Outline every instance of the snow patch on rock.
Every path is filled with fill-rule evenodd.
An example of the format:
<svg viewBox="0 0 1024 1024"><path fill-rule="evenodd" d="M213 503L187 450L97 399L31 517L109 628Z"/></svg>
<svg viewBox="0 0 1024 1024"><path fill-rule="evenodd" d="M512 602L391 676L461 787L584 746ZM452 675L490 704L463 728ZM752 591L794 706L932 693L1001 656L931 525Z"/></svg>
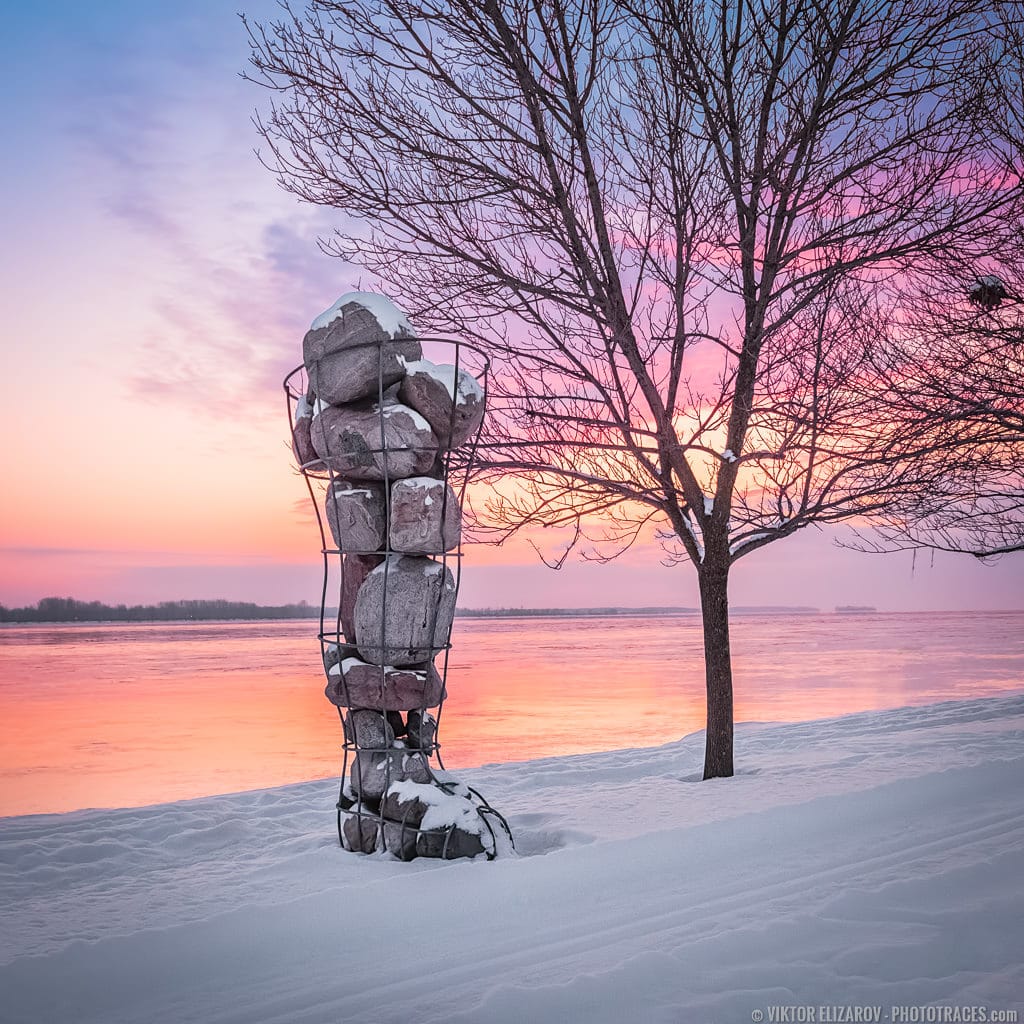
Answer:
<svg viewBox="0 0 1024 1024"><path fill-rule="evenodd" d="M421 373L431 377L445 388L450 399L455 400L457 390L460 401L469 398L483 399L483 390L474 376L465 369L458 369L452 364L437 364L425 359L410 361L401 359L408 375Z"/></svg>
<svg viewBox="0 0 1024 1024"><path fill-rule="evenodd" d="M329 308L322 313L312 322L310 330L323 329L343 315L343 307L351 303L359 304L370 312L384 331L393 338L400 334L415 337L415 332L405 314L386 297L375 293L357 292L350 292L343 295Z"/></svg>

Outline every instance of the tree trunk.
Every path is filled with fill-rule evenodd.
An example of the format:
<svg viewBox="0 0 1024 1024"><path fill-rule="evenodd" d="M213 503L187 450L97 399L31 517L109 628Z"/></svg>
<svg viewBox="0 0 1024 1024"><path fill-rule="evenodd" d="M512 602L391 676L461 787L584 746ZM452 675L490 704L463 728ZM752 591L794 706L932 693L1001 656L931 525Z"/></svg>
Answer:
<svg viewBox="0 0 1024 1024"><path fill-rule="evenodd" d="M718 569L704 565L699 574L704 640L707 705L706 740L704 779L733 776L733 699L729 628L728 595L728 568Z"/></svg>

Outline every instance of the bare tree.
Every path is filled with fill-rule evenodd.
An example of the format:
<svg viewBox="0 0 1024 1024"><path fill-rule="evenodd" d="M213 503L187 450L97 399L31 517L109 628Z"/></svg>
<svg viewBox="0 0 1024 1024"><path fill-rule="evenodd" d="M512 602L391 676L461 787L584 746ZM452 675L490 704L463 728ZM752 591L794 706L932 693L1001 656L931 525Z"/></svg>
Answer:
<svg viewBox="0 0 1024 1024"><path fill-rule="evenodd" d="M1024 550L1024 304L1020 297L1021 274L1003 259L999 273L983 274L959 299L937 301L934 295L916 295L914 319L888 337L873 357L887 383L888 405L901 430L914 434L922 451L889 503L872 517L870 531L859 531L850 546L876 551L926 549L968 553L982 559Z"/></svg>
<svg viewBox="0 0 1024 1024"><path fill-rule="evenodd" d="M733 706L728 607L728 574L736 560L810 525L880 512L911 483L910 468L937 438L897 428L885 390L890 370L873 356L899 320L908 289L942 285L950 251L966 266L1002 245L1022 207L1022 183L976 115L990 102L999 54L991 4L974 0L711 0L317 0L271 25L251 25L253 78L277 94L260 125L282 185L306 201L337 207L354 227L330 240L330 250L368 269L429 329L479 340L496 359L482 472L499 494L481 513L497 533L558 525L596 557L613 557L649 529L657 530L670 560L690 563L697 573L703 614L707 696L706 778L733 773Z"/></svg>
<svg viewBox="0 0 1024 1024"><path fill-rule="evenodd" d="M927 549L969 553L982 559L1024 550L1024 225L1018 220L1000 246L991 248L982 264L967 263L955 249L946 253L945 286L910 289L901 304L906 314L872 356L886 383L891 418L900 428L928 441L899 494L871 520L872 530L859 533L852 546L870 550ZM970 112L979 132L991 137L993 158L1003 160L1008 182L1017 180L1024 162L1024 25L1017 9L1001 8L991 24L989 46L979 53L979 68L990 82L985 100Z"/></svg>

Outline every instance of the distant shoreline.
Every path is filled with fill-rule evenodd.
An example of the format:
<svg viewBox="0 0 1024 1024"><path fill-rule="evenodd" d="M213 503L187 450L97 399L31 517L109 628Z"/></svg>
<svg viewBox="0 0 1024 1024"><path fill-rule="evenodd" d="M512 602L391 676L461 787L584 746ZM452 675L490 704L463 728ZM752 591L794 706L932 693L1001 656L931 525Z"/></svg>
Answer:
<svg viewBox="0 0 1024 1024"><path fill-rule="evenodd" d="M511 608L457 609L455 616L465 618L508 618L531 617L558 618L609 617L649 617L694 616L701 615L698 607L653 606L649 607L540 608ZM730 609L730 613L739 615L754 614L781 615L806 614L820 614L820 608L807 606L737 606Z"/></svg>
<svg viewBox="0 0 1024 1024"><path fill-rule="evenodd" d="M70 598L49 597L41 600L34 606L10 608L0 605L0 623L11 625L26 624L58 624L160 622L306 620L319 618L319 607L305 602L275 606L264 606L249 602L236 602L224 600L188 600L163 602L153 605L109 605L98 601L86 602Z"/></svg>
<svg viewBox="0 0 1024 1024"><path fill-rule="evenodd" d="M319 607L305 602L275 606L264 606L249 602L235 602L224 600L189 600L162 602L154 605L110 605L96 601L86 602L71 598L48 597L41 600L34 606L10 608L0 605L0 624L41 624L127 622L159 622L317 620L320 614ZM458 608L455 616L462 618L555 618L699 616L700 608L683 606L607 607L577 608ZM820 614L820 608L808 606L736 606L730 610L737 615L756 614L779 615ZM324 618L336 618L337 609L326 609Z"/></svg>
<svg viewBox="0 0 1024 1024"><path fill-rule="evenodd" d="M118 607L60 599L79 606L78 610L65 605L62 616L44 617L52 606L11 609L0 606L0 627L39 625L169 624L290 621L318 621L320 614L318 607L307 604L268 606L222 601L198 601L168 602L155 606ZM457 608L455 615L462 619L568 618L652 618L661 617L700 618L700 608L683 606L647 606L643 607L524 608ZM840 616L882 614L1015 614L1024 609L973 609L889 612L872 606L842 605L829 610L811 606L734 606L729 610L733 616ZM325 609L324 621L336 619L337 609Z"/></svg>
<svg viewBox="0 0 1024 1024"><path fill-rule="evenodd" d="M193 623L285 621L314 621L319 619L319 608L308 604L273 606L214 601L169 602L154 606L108 606L95 602L78 602L71 599L47 599L35 607L10 609L0 606L0 625L76 625L130 623ZM646 607L510 608L456 609L456 617L466 619L554 618L601 618L700 617L700 608L677 606L650 606ZM733 615L810 615L823 614L819 608L807 606L738 606L731 609ZM336 619L337 609L326 609L325 619Z"/></svg>

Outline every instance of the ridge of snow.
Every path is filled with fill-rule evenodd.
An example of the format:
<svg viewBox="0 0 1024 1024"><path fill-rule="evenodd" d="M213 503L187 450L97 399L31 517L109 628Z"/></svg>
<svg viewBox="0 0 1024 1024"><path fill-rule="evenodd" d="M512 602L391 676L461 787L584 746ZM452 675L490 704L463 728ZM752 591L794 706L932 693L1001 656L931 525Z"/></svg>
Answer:
<svg viewBox="0 0 1024 1024"><path fill-rule="evenodd" d="M387 297L376 293L358 292L350 292L344 294L330 307L313 320L309 330L323 329L343 315L343 307L348 304L355 303L368 310L375 318L385 333L394 338L400 333L415 338L415 332L405 314Z"/></svg>
<svg viewBox="0 0 1024 1024"><path fill-rule="evenodd" d="M768 531L761 531L752 534L730 544L730 555L734 555L745 549L748 546L764 538L773 535Z"/></svg>
<svg viewBox="0 0 1024 1024"><path fill-rule="evenodd" d="M698 535L693 525L687 515L682 515L682 522L684 527L690 535L697 549L699 561L703 562L705 555L704 547L701 539Z"/></svg>

